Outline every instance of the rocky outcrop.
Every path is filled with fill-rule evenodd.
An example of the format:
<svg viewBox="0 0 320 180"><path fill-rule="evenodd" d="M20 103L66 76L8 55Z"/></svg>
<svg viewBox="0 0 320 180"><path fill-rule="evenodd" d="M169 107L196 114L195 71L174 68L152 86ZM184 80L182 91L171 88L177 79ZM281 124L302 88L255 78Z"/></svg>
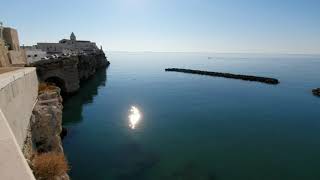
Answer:
<svg viewBox="0 0 320 180"><path fill-rule="evenodd" d="M229 73L213 72L197 70L186 69L174 68L168 68L164 70L166 71L170 71L186 73L203 75L219 77L223 77L228 78L237 79L249 81L255 81L263 83L272 84L279 84L279 81L276 79L267 77L263 77L247 75L233 74Z"/></svg>
<svg viewBox="0 0 320 180"><path fill-rule="evenodd" d="M319 96L320 98L320 88L316 88L318 89L313 89L312 91L315 96Z"/></svg>
<svg viewBox="0 0 320 180"><path fill-rule="evenodd" d="M38 101L33 111L34 120L31 124L31 129L32 139L38 152L48 152L52 151L59 152L63 152L62 148L61 143L60 133L62 132L62 110L63 108L62 103L62 99L60 95L60 89L56 87L56 88L49 91L40 92L38 97Z"/></svg>
<svg viewBox="0 0 320 180"><path fill-rule="evenodd" d="M34 165L33 159L40 154L47 153L54 153L63 154L63 149L60 135L62 131L62 108L63 110L62 102L62 98L60 94L60 89L55 86L48 86L49 88L40 91L38 97L38 101L34 107L32 117L30 121L30 126L23 150L25 156L32 170ZM66 172L65 174L59 175L59 177L55 177L56 180L68 180L69 178Z"/></svg>
<svg viewBox="0 0 320 180"><path fill-rule="evenodd" d="M66 57L62 57L55 59L43 60L35 62L36 63L29 64L29 66L36 67L37 71L37 74L40 82L48 82L55 83L63 92L70 93L77 91L80 87L80 81L78 73L78 68L77 68L79 60L77 56L68 56L70 57L64 56Z"/></svg>
<svg viewBox="0 0 320 180"><path fill-rule="evenodd" d="M110 64L105 55L102 51L97 53L91 54L71 56L63 56L56 59L43 60L33 63L29 65L37 68L38 79L42 82L50 82L56 85L61 88L63 94L68 94L73 93L79 90L80 86L80 81L85 80L96 73L97 69L101 68L106 67Z"/></svg>
<svg viewBox="0 0 320 180"><path fill-rule="evenodd" d="M89 78L91 76L95 74L98 69L105 67L109 65L109 61L107 61L104 53L98 53L100 54L83 55L79 55L78 57L79 59L77 67L78 69L79 79L81 80L85 80Z"/></svg>
<svg viewBox="0 0 320 180"><path fill-rule="evenodd" d="M23 148L23 152L30 166L35 172L40 169L46 169L46 168L37 168L37 159L45 158L47 154L63 154L63 149L61 139L67 134L67 130L62 128L62 110L63 108L61 95L63 90L66 93L71 93L77 91L80 87L80 80L85 80L96 73L98 69L106 67L110 64L103 52L87 55L80 55L40 61L29 65L37 68L38 79L42 82L48 82L48 84L44 83L41 83L39 87L38 101L34 107L26 140ZM54 180L68 180L69 178L68 173L61 174L63 175L54 176ZM54 163L50 165L49 166L55 166Z"/></svg>

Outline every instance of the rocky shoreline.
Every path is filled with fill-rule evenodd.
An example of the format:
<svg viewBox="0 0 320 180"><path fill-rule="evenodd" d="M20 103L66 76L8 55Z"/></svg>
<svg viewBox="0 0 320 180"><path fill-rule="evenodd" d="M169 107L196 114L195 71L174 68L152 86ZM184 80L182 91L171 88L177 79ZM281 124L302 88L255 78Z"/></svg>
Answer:
<svg viewBox="0 0 320 180"><path fill-rule="evenodd" d="M275 85L280 83L278 79L266 77L253 76L249 75L244 75L227 73L215 72L204 71L198 70L185 69L175 68L168 68L164 70L167 71L186 73L204 75L217 77L221 77L234 79L238 79L248 81L253 81L270 84L274 84Z"/></svg>
<svg viewBox="0 0 320 180"><path fill-rule="evenodd" d="M312 91L315 96L319 96L320 98L320 88L315 88L317 89L313 89Z"/></svg>

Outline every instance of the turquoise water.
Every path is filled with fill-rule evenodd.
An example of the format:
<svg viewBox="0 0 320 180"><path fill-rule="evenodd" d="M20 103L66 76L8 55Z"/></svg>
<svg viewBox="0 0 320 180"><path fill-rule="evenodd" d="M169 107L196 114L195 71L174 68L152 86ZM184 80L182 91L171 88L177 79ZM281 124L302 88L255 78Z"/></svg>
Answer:
<svg viewBox="0 0 320 180"><path fill-rule="evenodd" d="M205 54L161 53L110 53L108 56L111 64L107 71L99 71L96 76L83 83L80 92L65 102L63 118L64 125L69 131L63 143L66 155L72 167L71 175L72 179L79 180L95 179L102 180L231 180L239 179L268 180L320 179L320 98L313 96L310 89L320 86L320 57L312 56L276 56ZM280 85L269 85L260 83L163 71L168 67L174 67L207 70L274 77L280 80ZM138 107L142 117L133 130L129 125L129 111L132 106Z"/></svg>

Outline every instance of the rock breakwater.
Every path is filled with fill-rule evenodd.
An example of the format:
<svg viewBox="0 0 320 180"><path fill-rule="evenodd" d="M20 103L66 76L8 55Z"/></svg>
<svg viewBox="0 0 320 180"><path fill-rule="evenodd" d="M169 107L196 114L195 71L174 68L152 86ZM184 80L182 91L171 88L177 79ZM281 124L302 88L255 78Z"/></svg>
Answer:
<svg viewBox="0 0 320 180"><path fill-rule="evenodd" d="M278 79L273 78L256 76L248 75L233 74L229 73L214 72L197 70L186 69L174 68L168 68L164 70L166 71L179 72L184 73L195 74L211 76L217 77L221 77L234 79L238 79L248 81L254 81L269 84L278 84L280 83Z"/></svg>

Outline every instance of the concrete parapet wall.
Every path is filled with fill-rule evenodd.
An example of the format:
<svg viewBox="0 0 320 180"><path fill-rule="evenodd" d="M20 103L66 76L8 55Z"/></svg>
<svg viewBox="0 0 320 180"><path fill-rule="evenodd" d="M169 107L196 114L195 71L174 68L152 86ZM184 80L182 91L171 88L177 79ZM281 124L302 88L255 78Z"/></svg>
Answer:
<svg viewBox="0 0 320 180"><path fill-rule="evenodd" d="M20 148L22 149L27 133L27 131L34 104L36 103L38 92L38 81L35 68L10 68L14 71L11 71L0 74L0 107L4 115L7 120ZM0 68L0 73L3 71L8 71L8 68Z"/></svg>
<svg viewBox="0 0 320 180"><path fill-rule="evenodd" d="M34 104L36 103L38 91L38 82L35 68L0 68L0 179L7 180L33 180L35 179L29 166L21 151L23 147L26 137Z"/></svg>

